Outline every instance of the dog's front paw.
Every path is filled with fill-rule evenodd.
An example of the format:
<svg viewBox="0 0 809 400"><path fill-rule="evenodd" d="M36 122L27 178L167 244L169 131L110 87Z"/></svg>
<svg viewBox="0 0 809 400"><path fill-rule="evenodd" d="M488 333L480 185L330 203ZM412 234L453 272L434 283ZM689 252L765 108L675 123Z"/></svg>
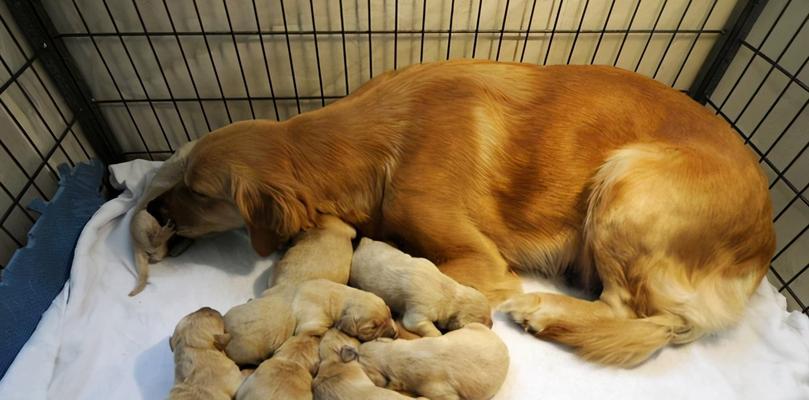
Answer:
<svg viewBox="0 0 809 400"><path fill-rule="evenodd" d="M542 298L542 294L538 293L528 293L514 296L498 307L498 311L508 314L512 320L522 326L526 332L539 333L547 326L550 321L550 315L544 311Z"/></svg>

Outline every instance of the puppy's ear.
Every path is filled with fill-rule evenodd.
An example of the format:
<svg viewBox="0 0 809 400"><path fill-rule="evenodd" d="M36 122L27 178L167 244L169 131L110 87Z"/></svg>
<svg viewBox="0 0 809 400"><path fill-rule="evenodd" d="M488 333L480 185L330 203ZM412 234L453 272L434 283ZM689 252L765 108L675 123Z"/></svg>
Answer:
<svg viewBox="0 0 809 400"><path fill-rule="evenodd" d="M234 202L244 220L251 240L251 244L258 254L262 256L267 256L276 250L282 242L303 230L312 226L315 214L314 210L310 205L309 197L304 189L280 182L266 184L253 177L234 172L232 180Z"/></svg>
<svg viewBox="0 0 809 400"><path fill-rule="evenodd" d="M175 347L177 346L176 340L174 335L173 334L170 338L169 336L169 343L170 349L173 353L175 351Z"/></svg>
<svg viewBox="0 0 809 400"><path fill-rule="evenodd" d="M223 334L215 334L214 337L214 347L221 351L224 351L231 339L231 335L229 333L225 333Z"/></svg>
<svg viewBox="0 0 809 400"><path fill-rule="evenodd" d="M356 348L346 345L344 345L340 350L340 356L341 360L345 363L357 360L359 356Z"/></svg>

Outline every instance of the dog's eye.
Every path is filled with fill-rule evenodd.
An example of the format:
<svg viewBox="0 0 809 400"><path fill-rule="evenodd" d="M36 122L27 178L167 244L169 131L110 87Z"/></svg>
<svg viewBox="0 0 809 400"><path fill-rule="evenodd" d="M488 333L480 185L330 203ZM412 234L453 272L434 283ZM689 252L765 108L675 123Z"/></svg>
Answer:
<svg viewBox="0 0 809 400"><path fill-rule="evenodd" d="M189 190L194 197L203 198L207 198L207 196L206 195L192 189L189 189Z"/></svg>

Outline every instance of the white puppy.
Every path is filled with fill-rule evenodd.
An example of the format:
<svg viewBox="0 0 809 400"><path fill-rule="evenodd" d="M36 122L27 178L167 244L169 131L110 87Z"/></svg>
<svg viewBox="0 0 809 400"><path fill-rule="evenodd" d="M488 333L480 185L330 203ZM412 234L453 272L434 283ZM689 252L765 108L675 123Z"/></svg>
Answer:
<svg viewBox="0 0 809 400"><path fill-rule="evenodd" d="M279 285L265 291L261 297L232 308L224 317L227 334L231 337L226 348L228 356L241 365L248 364L257 365L266 359L292 335L323 335L332 325L349 334L365 341L383 337L395 337L396 329L389 310L382 299L370 293L322 279L303 282L297 285Z"/></svg>
<svg viewBox="0 0 809 400"><path fill-rule="evenodd" d="M312 388L315 400L401 400L410 398L394 391L378 387L369 379L357 361L355 348L361 344L355 339L350 337L335 329L331 329L324 336L320 345L320 353L321 363L316 377L313 382Z"/></svg>
<svg viewBox="0 0 809 400"><path fill-rule="evenodd" d="M412 340L398 340L382 339L361 344L358 348L344 348L343 353L356 352L361 366L371 380L378 386L394 390L417 394L434 400L447 399L488 399L494 396L504 382L509 366L509 357L507 347L497 335L482 324L473 323L440 337L429 337ZM352 356L344 354L344 359Z"/></svg>
<svg viewBox="0 0 809 400"><path fill-rule="evenodd" d="M178 324L170 340L170 346L174 353L175 367L175 384L169 395L169 400L201 400L232 399L242 382L243 377L235 363L226 356L222 350L225 344L224 323L220 313L208 307L204 307L184 317Z"/></svg>
<svg viewBox="0 0 809 400"><path fill-rule="evenodd" d="M353 251L352 240L356 235L356 230L336 217L328 215L319 215L316 227L301 233L295 238L294 245L288 249L279 262L273 266L273 272L268 286L286 283L293 284L320 278L343 284L348 283Z"/></svg>
<svg viewBox="0 0 809 400"><path fill-rule="evenodd" d="M445 330L455 330L471 323L481 323L491 328L492 323L490 306L484 295L472 288L460 284L440 272L436 266L428 260L421 258L414 258L385 243L363 238L353 256L350 277L350 285L371 292L379 296L396 312L403 315L402 323L406 329L421 336L441 336L440 332L436 325Z"/></svg>
<svg viewBox="0 0 809 400"><path fill-rule="evenodd" d="M272 358L261 363L257 369L246 379L237 392L236 399L241 400L292 399L307 400L312 399L312 381L319 364L319 346L320 338L315 336L294 336L286 341L275 353Z"/></svg>

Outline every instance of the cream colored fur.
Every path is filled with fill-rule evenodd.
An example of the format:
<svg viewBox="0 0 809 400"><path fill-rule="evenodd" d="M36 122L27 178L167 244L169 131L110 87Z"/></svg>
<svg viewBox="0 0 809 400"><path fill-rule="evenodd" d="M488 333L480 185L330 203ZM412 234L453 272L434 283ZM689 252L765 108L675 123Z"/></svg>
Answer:
<svg viewBox="0 0 809 400"><path fill-rule="evenodd" d="M316 372L320 361L319 352L320 337L304 335L290 338L276 351L272 358L261 363L255 371L246 379L237 392L236 400L259 400L276 399L305 400L312 399L312 384L313 376Z"/></svg>
<svg viewBox="0 0 809 400"><path fill-rule="evenodd" d="M315 400L402 400L411 398L394 391L378 387L366 375L356 359L356 353L352 351L354 358L342 358L343 348L353 349L360 345L359 341L344 334L338 330L332 328L324 336L320 345L320 352L321 364L312 386Z"/></svg>
<svg viewBox="0 0 809 400"><path fill-rule="evenodd" d="M317 222L317 226L299 234L295 239L294 245L288 249L280 261L273 266L273 272L268 286L286 283L293 284L314 279L325 279L342 284L348 283L353 251L352 240L356 235L355 229L334 216L320 215Z"/></svg>
<svg viewBox="0 0 809 400"><path fill-rule="evenodd" d="M465 399L469 400L488 399L495 395L505 380L509 366L508 349L499 337L484 325L474 323L440 337L431 337L412 340L396 340L382 339L361 344L358 349L359 362L365 372L377 386L421 395L434 400Z"/></svg>
<svg viewBox="0 0 809 400"><path fill-rule="evenodd" d="M174 233L173 224L170 223L165 226L161 226L158 222L147 210L143 209L135 213L133 220L130 226L134 254L134 258L138 274L136 287L128 295L133 296L138 294L145 288L148 278L149 268L149 264L157 262L165 258L168 253L168 241Z"/></svg>
<svg viewBox="0 0 809 400"><path fill-rule="evenodd" d="M227 355L239 364L251 364L256 365L267 359L292 335L321 335L334 326L351 335L366 341L383 336L392 337L397 334L388 308L380 298L370 293L322 279L301 282L298 286L286 285L276 286L264 292L261 297L233 308L224 316L226 331L232 337L226 348Z"/></svg>
<svg viewBox="0 0 809 400"><path fill-rule="evenodd" d="M169 394L169 400L219 400L232 399L242 382L242 376L236 364L226 356L221 349L226 339L224 332L224 323L220 313L209 308L205 307L183 318L177 326L170 340L170 344L174 353L175 367L175 384Z"/></svg>
<svg viewBox="0 0 809 400"><path fill-rule="evenodd" d="M455 330L471 323L481 323L491 327L491 309L485 296L476 290L458 283L440 272L436 266L428 260L421 258L415 258L383 242L363 238L355 252L352 262L350 279L351 285L378 295L395 311L403 315L403 324L406 329L421 336L440 336L441 332L436 326L446 330Z"/></svg>

